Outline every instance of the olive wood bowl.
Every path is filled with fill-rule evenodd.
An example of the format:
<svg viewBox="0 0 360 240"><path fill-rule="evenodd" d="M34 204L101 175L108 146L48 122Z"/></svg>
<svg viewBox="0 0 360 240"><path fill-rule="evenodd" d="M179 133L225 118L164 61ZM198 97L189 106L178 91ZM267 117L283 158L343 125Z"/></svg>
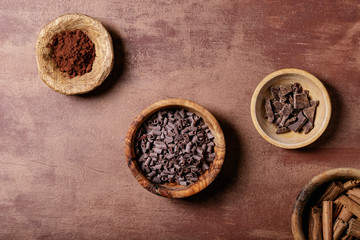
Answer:
<svg viewBox="0 0 360 240"><path fill-rule="evenodd" d="M320 137L327 127L331 116L331 105L330 98L326 89L319 79L305 71L297 69L283 69L274 72L265 77L256 88L253 94L251 102L251 115L253 123L257 131L265 140L274 145L282 148L291 149L295 149L304 147L312 143ZM265 119L265 102L266 98L271 98L270 87L274 85L295 83L296 82L300 83L304 90L309 90L309 95L312 100L319 100L320 102L316 110L316 113L314 127L308 134L295 132L291 132L280 134L276 134L276 126Z"/></svg>
<svg viewBox="0 0 360 240"><path fill-rule="evenodd" d="M36 56L38 71L41 78L50 88L60 93L67 95L82 94L91 91L100 85L107 77L111 71L113 66L114 58L112 40L110 35L108 32L98 20L82 14L65 14L48 23L41 31L38 36L36 42ZM94 42L96 54L91 71L81 76L70 78L67 73L61 72L56 65L55 61L50 56L50 50L47 46L52 40L53 36L63 31L69 31L76 30L78 29L82 31Z"/></svg>
<svg viewBox="0 0 360 240"><path fill-rule="evenodd" d="M332 169L324 172L312 178L303 188L297 198L294 206L293 211L291 218L291 225L293 236L295 240L306 240L307 233L304 233L303 218L304 220L304 213L308 207L308 203L311 197L315 194L327 183L334 180L348 180L352 179L356 180L360 180L360 169L348 168L335 168L337 169Z"/></svg>
<svg viewBox="0 0 360 240"><path fill-rule="evenodd" d="M143 110L135 119L129 128L125 142L125 152L128 166L131 172L143 188L153 193L164 197L173 198L182 198L190 196L199 192L207 187L216 177L220 171L224 161L225 153L225 139L221 127L213 115L203 107L191 101L182 99L167 99L154 103ZM196 182L187 186L179 185L175 183L158 184L150 182L142 172L138 165L137 159L135 154L134 147L135 136L137 131L143 123L145 121L156 112L163 109L167 109L170 108L182 108L192 112L201 117L208 126L214 136L215 145L214 150L216 154L216 157L210 165L208 170L203 175L199 176L199 180Z"/></svg>

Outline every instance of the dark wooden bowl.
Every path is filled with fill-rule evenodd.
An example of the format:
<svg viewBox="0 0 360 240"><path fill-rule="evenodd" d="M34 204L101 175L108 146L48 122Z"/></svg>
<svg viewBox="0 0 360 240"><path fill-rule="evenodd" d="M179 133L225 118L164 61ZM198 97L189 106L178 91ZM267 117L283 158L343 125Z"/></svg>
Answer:
<svg viewBox="0 0 360 240"><path fill-rule="evenodd" d="M295 240L306 240L307 233L304 233L304 229L303 222L304 211L308 204L309 200L313 194L315 194L322 186L330 181L337 180L350 180L348 179L360 180L360 169L346 168L335 168L337 169L332 169L324 172L316 176L309 181L304 187L298 196L295 203L292 214L291 221L292 232Z"/></svg>
<svg viewBox="0 0 360 240"><path fill-rule="evenodd" d="M125 142L125 151L127 162L131 172L140 184L142 186L149 191L160 196L171 198L181 198L190 196L199 192L208 186L216 177L222 167L225 155L225 139L221 127L213 115L203 107L191 101L180 99L167 99L154 103L143 110L135 119L129 128ZM135 153L134 148L135 135L137 131L146 119L158 111L167 108L181 108L193 112L201 117L209 127L214 137L215 146L214 150L216 154L215 160L210 164L210 168L204 174L200 176L198 181L190 185L186 186L179 185L175 183L159 184L153 183L148 180L139 167Z"/></svg>

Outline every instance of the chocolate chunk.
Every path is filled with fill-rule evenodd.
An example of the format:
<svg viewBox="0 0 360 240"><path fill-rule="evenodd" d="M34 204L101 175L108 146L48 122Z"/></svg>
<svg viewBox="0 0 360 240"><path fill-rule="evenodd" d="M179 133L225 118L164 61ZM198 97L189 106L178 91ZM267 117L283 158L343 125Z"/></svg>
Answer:
<svg viewBox="0 0 360 240"><path fill-rule="evenodd" d="M291 124L288 126L292 131L297 132L301 129L304 124L306 123L307 119L303 114L304 113L300 112L297 117L297 121L295 123Z"/></svg>
<svg viewBox="0 0 360 240"><path fill-rule="evenodd" d="M317 100L310 100L310 104L311 106L315 105L318 106L319 105L319 101Z"/></svg>
<svg viewBox="0 0 360 240"><path fill-rule="evenodd" d="M292 96L290 94L288 101L289 99L289 103L293 106L294 106L294 100Z"/></svg>
<svg viewBox="0 0 360 240"><path fill-rule="evenodd" d="M283 103L279 101L274 101L273 104L275 112L279 112L282 108L284 104L285 103Z"/></svg>
<svg viewBox="0 0 360 240"><path fill-rule="evenodd" d="M303 112L307 119L312 123L314 123L315 114L316 110L316 105L313 105L309 107L304 109Z"/></svg>
<svg viewBox="0 0 360 240"><path fill-rule="evenodd" d="M280 134L290 132L291 130L287 127L278 127L276 133L276 134Z"/></svg>
<svg viewBox="0 0 360 240"><path fill-rule="evenodd" d="M280 97L284 96L290 93L291 91L292 93L292 85L290 84L283 84L285 85L280 85L280 89L279 93Z"/></svg>
<svg viewBox="0 0 360 240"><path fill-rule="evenodd" d="M284 125L286 127L290 126L289 125L294 123L295 121L296 123L297 117L295 116L291 118L290 118L287 120L286 121Z"/></svg>
<svg viewBox="0 0 360 240"><path fill-rule="evenodd" d="M314 124L312 122L308 121L303 127L302 129L304 130L305 134L307 134L314 128Z"/></svg>
<svg viewBox="0 0 360 240"><path fill-rule="evenodd" d="M274 123L275 125L279 125L281 121L282 118L278 117L279 118L276 118Z"/></svg>
<svg viewBox="0 0 360 240"><path fill-rule="evenodd" d="M280 123L281 126L283 126L293 110L292 106L289 104L285 104L282 110L281 111L282 115L282 119Z"/></svg>
<svg viewBox="0 0 360 240"><path fill-rule="evenodd" d="M303 89L302 88L298 82L297 82L293 84L293 90L294 94L297 93L302 93Z"/></svg>
<svg viewBox="0 0 360 240"><path fill-rule="evenodd" d="M302 109L310 106L309 101L307 95L305 93L301 93L299 94L295 94L294 97L294 108L297 109Z"/></svg>
<svg viewBox="0 0 360 240"><path fill-rule="evenodd" d="M266 99L265 108L266 113L268 117L268 122L273 122L274 120L274 114L272 108L270 99Z"/></svg>
<svg viewBox="0 0 360 240"><path fill-rule="evenodd" d="M286 96L281 96L280 99L281 104L282 103L286 103L288 101L288 97Z"/></svg>
<svg viewBox="0 0 360 240"><path fill-rule="evenodd" d="M274 100L278 101L280 98L279 93L279 89L280 91L279 87L271 87L270 90L272 95L274 99Z"/></svg>

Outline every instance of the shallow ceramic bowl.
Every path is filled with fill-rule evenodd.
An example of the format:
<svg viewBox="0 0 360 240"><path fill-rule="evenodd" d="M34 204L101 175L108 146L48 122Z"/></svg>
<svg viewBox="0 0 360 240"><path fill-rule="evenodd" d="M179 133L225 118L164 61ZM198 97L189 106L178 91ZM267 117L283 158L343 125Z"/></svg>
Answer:
<svg viewBox="0 0 360 240"><path fill-rule="evenodd" d="M48 24L42 29L37 38L36 45L36 57L39 74L43 81L52 89L60 93L68 95L79 94L89 92L101 84L107 77L112 70L114 59L113 48L111 36L99 21L88 16L79 14L66 14L59 17ZM53 59L50 56L50 49L46 46L50 43L53 36L63 31L69 31L76 30L79 29L85 33L95 45L96 54L91 71L81 76L70 78L67 73L60 72Z"/></svg>
<svg viewBox="0 0 360 240"><path fill-rule="evenodd" d="M251 102L251 115L253 123L256 129L263 138L269 142L279 147L290 149L294 149L304 147L312 143L321 136L327 127L330 120L331 112L331 102L327 91L323 84L313 75L305 71L297 69L282 69L270 74L263 79L254 91ZM265 102L266 98L272 98L270 91L270 87L274 85L294 83L299 82L304 90L309 90L309 95L312 100L319 100L320 103L316 110L315 123L314 127L308 134L291 132L280 134L276 134L276 127L274 124L267 121L264 116L266 115L265 108Z"/></svg>
<svg viewBox="0 0 360 240"><path fill-rule="evenodd" d="M225 139L221 127L213 115L203 107L191 101L180 99L167 99L154 103L143 110L135 119L132 123L128 131L125 143L125 150L127 163L134 177L135 177L142 187L155 194L166 197L173 198L181 198L190 196L199 192L208 186L217 176L223 164L225 155ZM190 185L186 186L179 185L175 183L159 184L150 182L142 172L138 165L134 149L135 136L137 131L143 123L145 121L156 112L163 109L167 109L168 108L182 108L192 112L200 116L209 127L214 137L215 146L214 150L216 154L215 160L210 164L210 168L204 174L200 176L198 181Z"/></svg>
<svg viewBox="0 0 360 240"><path fill-rule="evenodd" d="M321 189L324 190L323 186L331 181L338 180L348 180L352 179L356 180L360 180L360 169L346 168L336 168L324 172L316 176L309 181L304 187L301 191L296 200L291 218L291 222L292 232L295 240L306 240L307 233L305 233L303 224L305 217L307 208L309 208L309 201L311 201L313 196L318 193Z"/></svg>

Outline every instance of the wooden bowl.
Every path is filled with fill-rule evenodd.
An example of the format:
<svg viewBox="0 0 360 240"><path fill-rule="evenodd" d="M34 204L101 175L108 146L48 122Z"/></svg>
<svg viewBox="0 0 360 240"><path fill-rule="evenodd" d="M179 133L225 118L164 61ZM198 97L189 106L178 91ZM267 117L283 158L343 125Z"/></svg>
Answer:
<svg viewBox="0 0 360 240"><path fill-rule="evenodd" d="M99 86L107 77L112 70L114 59L113 48L111 36L99 21L88 16L79 14L66 14L59 17L48 24L42 29L37 38L36 45L36 57L39 74L42 80L52 89L60 93L67 95L80 94L88 92ZM83 31L95 45L96 56L91 71L81 76L70 78L67 73L60 72L56 64L50 56L50 48L47 47L53 36L63 31L69 31L76 30L78 29Z"/></svg>
<svg viewBox="0 0 360 240"><path fill-rule="evenodd" d="M312 143L321 136L327 127L330 120L331 112L331 102L327 91L323 84L313 75L305 71L297 69L282 69L270 74L263 79L254 91L251 102L251 115L253 123L256 129L263 138L269 142L279 147L289 149L294 149L304 147ZM309 94L311 99L320 101L320 103L316 110L315 124L313 129L307 134L304 133L290 132L282 134L276 134L276 126L265 119L265 98L271 98L270 87L274 85L294 83L299 82L304 89L309 90Z"/></svg>
<svg viewBox="0 0 360 240"><path fill-rule="evenodd" d="M309 181L304 187L301 191L296 200L293 210L291 221L292 232L295 240L306 240L307 233L304 233L303 219L304 215L304 211L308 207L308 203L311 197L324 185L330 181L337 180L348 180L352 179L356 180L360 180L360 169L346 168L335 168L337 169L332 169L324 172L316 176Z"/></svg>
<svg viewBox="0 0 360 240"><path fill-rule="evenodd" d="M135 119L132 123L128 131L125 143L125 152L128 165L134 177L135 177L142 187L155 194L170 198L181 198L190 196L199 192L208 186L217 176L223 164L225 153L225 139L221 127L213 115L203 107L191 101L180 99L167 99L154 103L143 110ZM182 108L192 112L200 116L209 127L214 137L215 146L214 150L216 154L215 160L210 164L210 168L204 174L200 176L198 181L187 186L178 185L175 183L158 184L150 182L142 172L138 165L136 156L134 150L135 135L137 131L143 123L145 121L156 112L162 109L166 109L167 108Z"/></svg>

